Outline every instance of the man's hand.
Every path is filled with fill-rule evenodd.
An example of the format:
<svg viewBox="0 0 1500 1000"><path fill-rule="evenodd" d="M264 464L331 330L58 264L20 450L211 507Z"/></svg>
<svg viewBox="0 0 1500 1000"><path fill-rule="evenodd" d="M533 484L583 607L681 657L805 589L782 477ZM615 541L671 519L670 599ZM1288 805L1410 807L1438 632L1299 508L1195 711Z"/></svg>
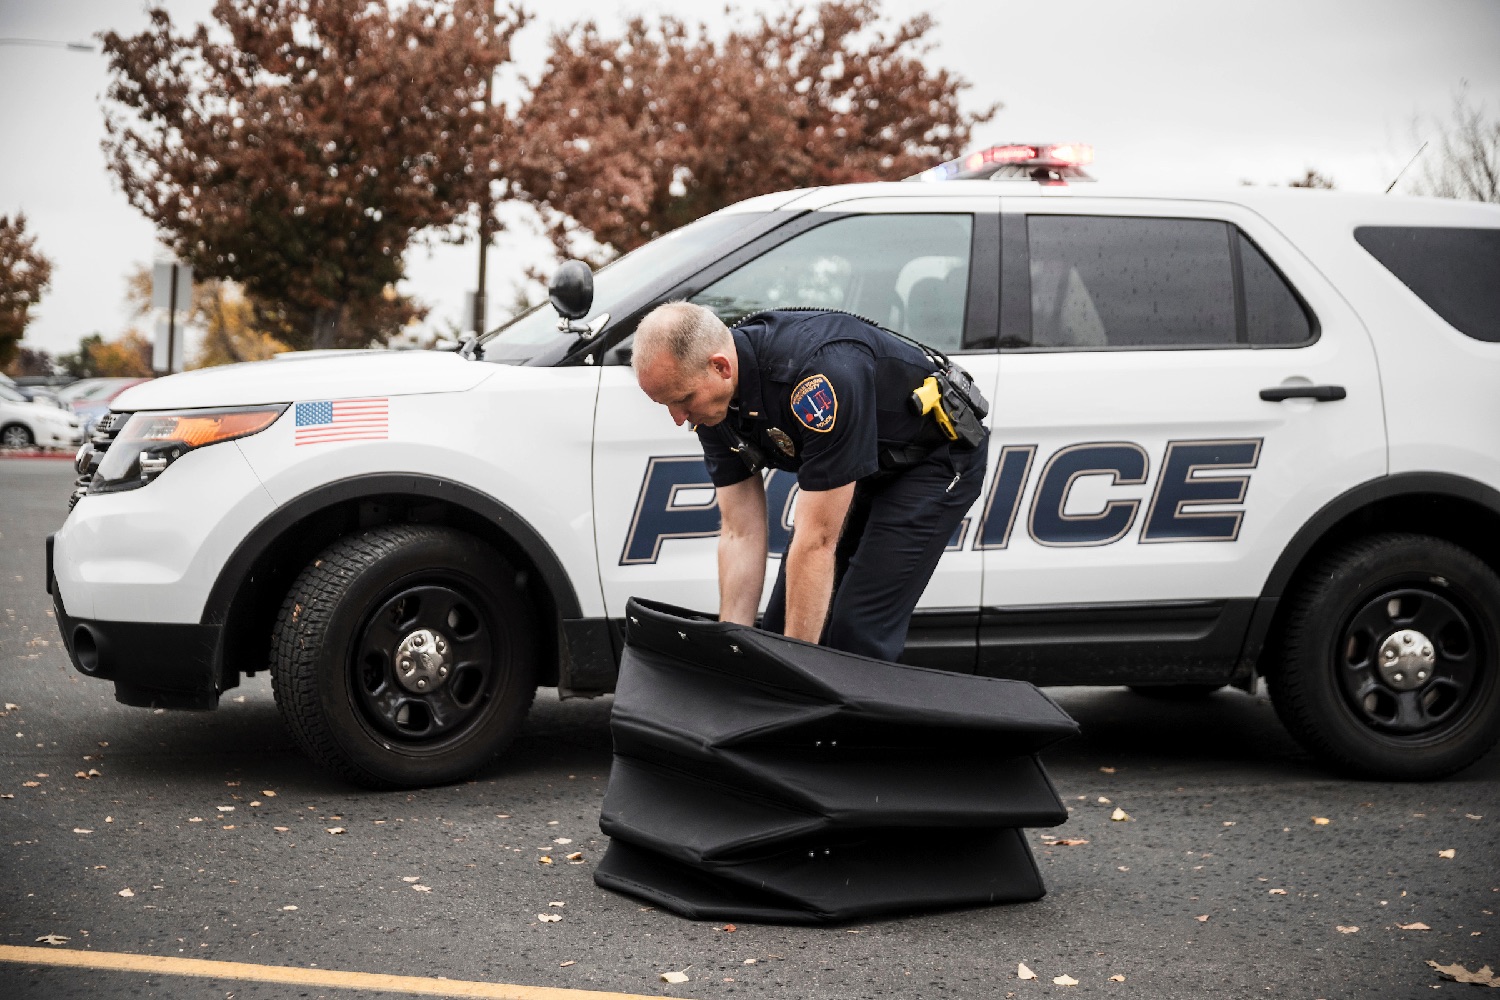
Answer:
<svg viewBox="0 0 1500 1000"><path fill-rule="evenodd" d="M766 497L762 477L754 473L749 478L733 485L716 489L721 516L721 531L718 549L720 596L720 621L754 626L764 582L767 556Z"/></svg>
<svg viewBox="0 0 1500 1000"><path fill-rule="evenodd" d="M801 491L797 501L794 532L786 558L786 616L784 632L786 636L815 643L820 641L830 606L836 567L836 548L856 487L851 484L824 491Z"/></svg>

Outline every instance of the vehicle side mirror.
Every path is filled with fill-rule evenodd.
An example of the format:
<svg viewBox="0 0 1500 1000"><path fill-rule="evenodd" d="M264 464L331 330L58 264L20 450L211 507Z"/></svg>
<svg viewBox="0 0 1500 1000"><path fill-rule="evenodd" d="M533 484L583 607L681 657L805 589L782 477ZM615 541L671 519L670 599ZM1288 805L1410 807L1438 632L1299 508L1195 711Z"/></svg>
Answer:
<svg viewBox="0 0 1500 1000"><path fill-rule="evenodd" d="M593 295L593 279L589 267L580 260L568 260L560 266L549 284L549 298L552 306L563 320L571 322L581 319L587 315L592 305Z"/></svg>

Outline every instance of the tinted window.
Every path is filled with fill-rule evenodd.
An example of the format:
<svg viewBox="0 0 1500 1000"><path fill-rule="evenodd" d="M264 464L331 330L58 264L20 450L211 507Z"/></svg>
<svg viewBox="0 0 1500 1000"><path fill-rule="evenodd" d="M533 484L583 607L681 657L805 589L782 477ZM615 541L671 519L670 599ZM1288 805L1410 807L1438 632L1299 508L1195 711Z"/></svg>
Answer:
<svg viewBox="0 0 1500 1000"><path fill-rule="evenodd" d="M1481 341L1500 342L1500 229L1470 229L1427 227L1366 227L1355 229L1356 240L1443 319L1464 334Z"/></svg>
<svg viewBox="0 0 1500 1000"><path fill-rule="evenodd" d="M1254 243L1240 233L1239 244L1245 302L1245 317L1249 343L1254 345L1281 346L1305 343L1312 338L1312 326L1306 311L1285 280Z"/></svg>
<svg viewBox="0 0 1500 1000"><path fill-rule="evenodd" d="M967 215L892 214L846 217L812 229L776 247L704 289L691 300L708 307L730 325L752 313L772 308L811 307L849 311L944 350L958 350L962 343L973 219Z"/></svg>
<svg viewBox="0 0 1500 1000"><path fill-rule="evenodd" d="M1032 314L1032 341L1035 346L1072 348L1230 346L1238 343L1230 241L1232 229L1225 222L1206 220L1071 216L1033 216L1028 219Z"/></svg>

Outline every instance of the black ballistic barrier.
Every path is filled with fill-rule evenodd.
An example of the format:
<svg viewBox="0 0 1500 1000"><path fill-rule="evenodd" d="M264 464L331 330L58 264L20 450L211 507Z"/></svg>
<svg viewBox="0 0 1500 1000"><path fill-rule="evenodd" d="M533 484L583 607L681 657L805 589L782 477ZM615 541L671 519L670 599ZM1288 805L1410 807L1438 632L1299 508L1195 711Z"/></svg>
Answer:
<svg viewBox="0 0 1500 1000"><path fill-rule="evenodd" d="M948 673L847 654L744 626L723 624L671 606L634 599L628 603L627 638L612 712L614 759L600 822L612 842L594 874L597 885L645 899L691 919L816 924L919 909L1036 900L1046 891L1021 827L1056 827L1068 814L1035 754L1078 731L1076 722L1027 682Z"/></svg>

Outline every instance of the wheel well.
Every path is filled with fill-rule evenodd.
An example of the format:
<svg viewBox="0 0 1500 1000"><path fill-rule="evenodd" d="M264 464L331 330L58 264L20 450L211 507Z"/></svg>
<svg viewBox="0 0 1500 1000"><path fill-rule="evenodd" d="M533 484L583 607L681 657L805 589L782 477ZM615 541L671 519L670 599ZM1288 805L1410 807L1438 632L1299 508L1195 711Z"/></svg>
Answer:
<svg viewBox="0 0 1500 1000"><path fill-rule="evenodd" d="M298 574L317 554L337 539L356 531L391 523L440 524L468 533L494 547L518 569L518 587L532 607L537 624L538 684L557 684L562 611L544 573L524 547L490 519L456 502L420 495L386 493L337 500L306 514L279 530L252 560L227 599L222 642L220 690L238 685L240 674L250 675L265 669L276 613Z"/></svg>
<svg viewBox="0 0 1500 1000"><path fill-rule="evenodd" d="M1286 582L1273 597L1274 608L1260 648L1254 651L1260 674L1273 673L1277 662L1275 637L1281 634L1290 602L1284 599L1295 592L1310 571L1329 554L1360 538L1383 533L1409 533L1435 536L1469 550L1500 574L1500 512L1480 501L1446 494L1419 492L1380 497L1343 515L1323 531L1288 573L1280 573Z"/></svg>

